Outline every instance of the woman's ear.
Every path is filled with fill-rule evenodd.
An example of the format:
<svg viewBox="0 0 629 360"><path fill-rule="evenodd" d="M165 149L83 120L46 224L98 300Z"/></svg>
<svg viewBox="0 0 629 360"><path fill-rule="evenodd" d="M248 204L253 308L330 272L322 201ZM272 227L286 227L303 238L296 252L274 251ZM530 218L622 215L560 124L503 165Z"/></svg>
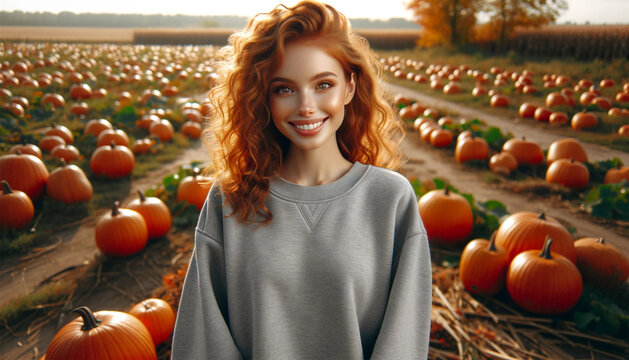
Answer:
<svg viewBox="0 0 629 360"><path fill-rule="evenodd" d="M348 105L351 101L352 100L355 93L356 85L355 73L351 73L350 80L347 84L346 89L345 97L344 101L344 105Z"/></svg>

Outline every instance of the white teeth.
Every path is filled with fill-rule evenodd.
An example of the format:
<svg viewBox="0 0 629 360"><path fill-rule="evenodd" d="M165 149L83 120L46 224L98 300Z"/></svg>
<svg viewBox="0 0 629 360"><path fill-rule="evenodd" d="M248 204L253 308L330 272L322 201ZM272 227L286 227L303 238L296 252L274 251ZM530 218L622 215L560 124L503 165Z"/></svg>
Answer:
<svg viewBox="0 0 629 360"><path fill-rule="evenodd" d="M296 127L301 130L312 130L319 127L323 122L324 121L320 121L315 123L304 125L299 125L295 124L295 128Z"/></svg>

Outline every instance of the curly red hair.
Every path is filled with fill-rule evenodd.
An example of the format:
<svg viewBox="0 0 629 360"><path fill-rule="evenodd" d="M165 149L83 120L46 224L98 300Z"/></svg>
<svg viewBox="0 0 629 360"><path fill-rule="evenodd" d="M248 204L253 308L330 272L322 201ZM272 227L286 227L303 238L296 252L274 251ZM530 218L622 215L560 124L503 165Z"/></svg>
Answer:
<svg viewBox="0 0 629 360"><path fill-rule="evenodd" d="M350 162L358 162L397 170L401 161L400 143L404 134L404 128L395 116L388 97L378 87L382 68L365 39L351 32L349 21L331 6L313 1L303 1L292 7L278 6L269 13L259 14L250 20L244 30L234 33L229 39L229 45L221 49L217 84L209 94L214 113L205 133L209 145L211 162L205 171L220 184L221 190L239 221L269 223L272 219L272 214L264 203L270 189L269 180L278 175L289 144L288 140L275 129L268 106L269 83L274 72L282 63L285 46L292 41L308 40L339 61L348 79L354 73L356 85L354 99L347 105L344 120L336 135L341 153Z"/></svg>

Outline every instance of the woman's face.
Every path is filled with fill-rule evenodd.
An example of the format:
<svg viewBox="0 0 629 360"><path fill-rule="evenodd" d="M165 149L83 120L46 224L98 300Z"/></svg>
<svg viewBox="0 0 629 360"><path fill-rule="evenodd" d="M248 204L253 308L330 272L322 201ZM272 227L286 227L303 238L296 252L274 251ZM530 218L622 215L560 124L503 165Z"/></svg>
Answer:
<svg viewBox="0 0 629 360"><path fill-rule="evenodd" d="M350 102L354 94L355 82L353 77L348 81L339 62L317 46L302 42L295 42L286 46L283 62L271 78L270 84L269 101L270 109L274 124L279 131L290 140L292 146L307 151L334 146L338 149L335 135L344 120L344 106Z"/></svg>

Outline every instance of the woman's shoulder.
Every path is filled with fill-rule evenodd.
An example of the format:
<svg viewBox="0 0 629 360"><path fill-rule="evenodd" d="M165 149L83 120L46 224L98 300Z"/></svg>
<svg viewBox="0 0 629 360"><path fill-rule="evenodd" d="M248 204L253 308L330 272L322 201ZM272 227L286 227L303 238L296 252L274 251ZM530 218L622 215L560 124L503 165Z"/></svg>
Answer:
<svg viewBox="0 0 629 360"><path fill-rule="evenodd" d="M369 183L377 185L390 187L394 189L398 189L405 190L412 189L410 182L405 176L400 173L396 171L376 166L370 165L368 174L365 178Z"/></svg>

